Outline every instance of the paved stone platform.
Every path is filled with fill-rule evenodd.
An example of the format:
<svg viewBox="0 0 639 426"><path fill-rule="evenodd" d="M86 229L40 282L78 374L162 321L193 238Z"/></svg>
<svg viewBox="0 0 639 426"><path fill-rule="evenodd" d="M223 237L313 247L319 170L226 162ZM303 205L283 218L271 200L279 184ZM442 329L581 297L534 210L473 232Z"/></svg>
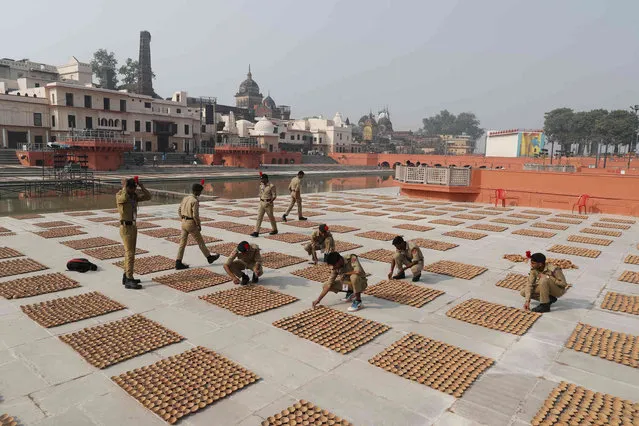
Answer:
<svg viewBox="0 0 639 426"><path fill-rule="evenodd" d="M291 274L309 265L298 263L276 269L265 266L259 285L298 300L246 317L203 300L199 297L236 288L231 282L186 292L152 280L173 272L154 272L141 276L143 291L126 290L121 284L122 270L110 260L95 260L99 271L84 274L65 271L66 261L83 253L60 242L101 237L120 242L119 230L95 220L116 221L116 213L95 210L93 215L73 216L63 212L28 218L0 217L0 227L10 232L0 235L0 245L45 265L49 269L0 278L0 284L20 279L62 273L80 285L34 296L0 300L0 412L16 418L23 425L165 425L174 418L181 425L259 425L296 406L295 419L304 415L302 400L321 408L320 417L334 416L355 425L525 425L537 418L552 391L563 383L637 403L639 399L639 371L633 358L602 357L595 342L591 352L566 347L578 324L632 336L639 336L639 315L600 308L608 292L639 298L639 285L618 280L627 271L639 274L639 264L623 261L629 256L638 256L639 224L610 220L610 216L593 214L583 219L562 218L566 211L520 208L488 209L488 205L432 202L401 197L395 188L378 189L314 194L305 201L313 204L313 222L357 228L357 232L335 235L337 239L361 246L348 252L360 253L393 248L390 242L357 235L372 231L451 244L448 250L423 249L426 266L444 260L488 269L470 280L424 271L418 286L445 293L418 308L364 293L364 310L351 314L339 295L329 293L321 304L341 312L391 328L344 355L272 324L308 310L321 290L321 283ZM514 308L524 305L518 291L496 285L511 274L527 274L529 265L504 259L503 255L529 251L570 260L579 268L563 271L572 287L553 307L553 312L541 315L521 336L477 325L445 315L454 307L473 299ZM195 395L192 401L159 393L153 402L132 388L127 391L111 378L135 376L134 371L174 357L199 347L209 349L258 379L246 387L226 382L226 397ZM137 314L184 338L181 342L163 346L152 340L142 354L99 370L59 337L127 318ZM23 313L21 306L81 295L96 291L127 307L121 310L46 329ZM243 239L259 244L263 251L306 258L302 240L291 243L261 236L256 239L225 229L207 225L205 234L234 245ZM215 222L230 221L221 208L251 211L257 199L203 201L201 210ZM149 251L138 258L160 256L175 259L176 243L140 233L137 245ZM159 228L176 228L175 205L142 206L139 212ZM43 230L37 223L65 221L87 234L47 240L33 233ZM472 380L456 377L449 366L464 365L464 356L495 361ZM184 263L223 275L224 256L210 266L196 246L187 247ZM370 286L387 279L389 264L361 258ZM610 244L593 246L572 237L585 228L606 230ZM534 238L513 231L532 230L542 214L544 222L558 224L550 238ZM186 381L207 380L207 368L197 365L181 366ZM451 230L467 232L481 228L492 232L478 240L459 239ZM427 364L428 342L437 342L442 364ZM279 232L310 235L313 230L279 222ZM455 386L454 379L469 385L463 392L442 392ZM383 352L388 370L369 362ZM254 226L251 217L232 217L234 223ZM401 340L411 354L388 350ZM558 254L547 252L554 245L571 247ZM328 326L330 335L339 334L339 322ZM283 195L276 203L279 209L289 202ZM596 247L599 257L586 257ZM623 335L618 341L637 341ZM450 221L462 222L451 228Z"/></svg>

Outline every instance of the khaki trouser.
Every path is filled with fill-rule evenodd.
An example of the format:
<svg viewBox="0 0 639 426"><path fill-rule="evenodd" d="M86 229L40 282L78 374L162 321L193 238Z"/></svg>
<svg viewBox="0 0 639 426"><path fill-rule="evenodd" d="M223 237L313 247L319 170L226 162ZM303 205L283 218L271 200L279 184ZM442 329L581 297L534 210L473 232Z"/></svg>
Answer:
<svg viewBox="0 0 639 426"><path fill-rule="evenodd" d="M396 252L394 255L394 259L396 264L396 268L399 270L403 267L409 265L414 262L401 252ZM424 267L424 263L423 260L417 264L411 267L411 271L414 276L421 274Z"/></svg>
<svg viewBox="0 0 639 426"><path fill-rule="evenodd" d="M200 231L198 227L193 220L186 220L182 219L182 231L179 249L178 248L177 260L182 260L183 258L184 252L188 242L188 237L190 234L194 238L198 245L202 253L206 257L210 257L210 252L206 246Z"/></svg>
<svg viewBox="0 0 639 426"><path fill-rule="evenodd" d="M297 204L298 216L298 217L302 217L303 216L302 211L302 202L301 195L296 195L295 193L291 193L291 200L289 205L286 211L285 215L289 215L295 204Z"/></svg>
<svg viewBox="0 0 639 426"><path fill-rule="evenodd" d="M538 281L537 285L533 287L531 297L531 299L537 300L541 303L549 303L551 295L558 298L564 295L567 289L557 284L555 278L543 278ZM525 289L523 289L520 294L525 298Z"/></svg>
<svg viewBox="0 0 639 426"><path fill-rule="evenodd" d="M323 245L318 243L313 243L312 241L306 244L304 248L309 255L312 255L312 251L322 250L323 248L323 253L326 254L335 251L335 245L333 237L327 237L324 241Z"/></svg>
<svg viewBox="0 0 639 426"><path fill-rule="evenodd" d="M233 274L235 276L240 279L244 270L249 269L253 270L255 267L254 261L249 264L241 260L237 259L229 264L229 268ZM263 272L263 268L260 263L258 270L258 276L262 276Z"/></svg>
<svg viewBox="0 0 639 426"><path fill-rule="evenodd" d="M335 280L336 281L332 284L329 282L324 283L324 288L328 287L330 291L336 293L342 291L346 291L345 287L350 291L357 293L363 292L367 287L367 278L354 274L347 277L345 281L341 277Z"/></svg>
<svg viewBox="0 0 639 426"><path fill-rule="evenodd" d="M256 225L255 232L259 232L263 219L265 212L269 218L271 223L272 231L277 231L277 223L276 223L273 211L273 202L260 201Z"/></svg>
<svg viewBox="0 0 639 426"><path fill-rule="evenodd" d="M136 225L124 225L120 224L120 234L124 247L125 252L124 261L124 271L127 278L133 278L134 265L136 249L137 237L137 229Z"/></svg>

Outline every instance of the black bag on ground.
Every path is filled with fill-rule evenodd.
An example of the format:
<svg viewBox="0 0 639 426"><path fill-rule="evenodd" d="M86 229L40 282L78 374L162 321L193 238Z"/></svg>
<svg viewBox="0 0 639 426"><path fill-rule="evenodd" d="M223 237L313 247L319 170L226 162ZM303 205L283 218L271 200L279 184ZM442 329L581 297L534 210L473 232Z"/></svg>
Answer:
<svg viewBox="0 0 639 426"><path fill-rule="evenodd" d="M68 261L66 266L69 271L75 271L79 272L84 273L90 270L95 272L98 266L92 263L87 259L83 258L75 258Z"/></svg>

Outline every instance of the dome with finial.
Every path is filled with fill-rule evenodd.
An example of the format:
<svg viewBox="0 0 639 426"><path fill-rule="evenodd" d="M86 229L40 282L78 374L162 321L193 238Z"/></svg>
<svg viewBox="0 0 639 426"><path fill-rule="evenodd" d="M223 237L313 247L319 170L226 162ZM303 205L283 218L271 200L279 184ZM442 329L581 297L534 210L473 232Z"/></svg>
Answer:
<svg viewBox="0 0 639 426"><path fill-rule="evenodd" d="M259 87L257 83L252 79L252 75L250 66L249 64L249 69L247 75L247 79L240 84L238 92L236 96L247 95L259 95Z"/></svg>
<svg viewBox="0 0 639 426"><path fill-rule="evenodd" d="M266 98L263 99L262 104L266 107L272 110L276 109L276 104L272 97L270 95L270 90Z"/></svg>

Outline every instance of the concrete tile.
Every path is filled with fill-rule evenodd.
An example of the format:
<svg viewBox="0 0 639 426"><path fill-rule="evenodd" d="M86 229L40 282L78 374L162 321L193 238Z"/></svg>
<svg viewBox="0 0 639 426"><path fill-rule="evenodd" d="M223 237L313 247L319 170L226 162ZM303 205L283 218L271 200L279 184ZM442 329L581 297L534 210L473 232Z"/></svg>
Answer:
<svg viewBox="0 0 639 426"><path fill-rule="evenodd" d="M446 412L431 425L436 426L475 426L480 425L480 423L470 420L452 412Z"/></svg>
<svg viewBox="0 0 639 426"><path fill-rule="evenodd" d="M28 425L33 424L45 418L45 413L36 405L32 399L27 396L12 399L9 401L0 402L0 412L9 414L18 420L20 425Z"/></svg>
<svg viewBox="0 0 639 426"><path fill-rule="evenodd" d="M566 365L556 363L550 369L545 378L558 382L564 380L584 387L597 392L607 393L619 397L634 401L639 393L639 386L635 386L612 379L602 375L596 374Z"/></svg>
<svg viewBox="0 0 639 426"><path fill-rule="evenodd" d="M150 425L166 425L166 422L142 405L122 390L116 390L105 395L99 396L80 404L79 407L86 415L91 420L92 424L105 425Z"/></svg>
<svg viewBox="0 0 639 426"><path fill-rule="evenodd" d="M523 336L521 339L513 344L502 357L499 361L499 366L505 368L534 376L542 376L552 364L557 357L562 348L561 346L551 344L540 341L528 336Z"/></svg>
<svg viewBox="0 0 639 426"><path fill-rule="evenodd" d="M464 418L483 425L494 426L505 426L510 424L511 417L500 413L489 408L491 406L480 405L470 402L462 400L457 401L453 406L451 410L454 413Z"/></svg>
<svg viewBox="0 0 639 426"><path fill-rule="evenodd" d="M7 348L11 348L19 345L37 340L46 338L51 336L46 330L22 313L17 313L3 316L0 322L0 342Z"/></svg>
<svg viewBox="0 0 639 426"><path fill-rule="evenodd" d="M234 425L242 421L253 414L248 407L229 398L217 401L212 405L189 416L185 417L193 426L228 425Z"/></svg>
<svg viewBox="0 0 639 426"><path fill-rule="evenodd" d="M203 319L195 313L191 313L185 310L168 307L159 308L145 313L146 317L159 323L186 338L189 338L204 334L209 333L217 329L216 325Z"/></svg>
<svg viewBox="0 0 639 426"><path fill-rule="evenodd" d="M81 426L98 425L94 421L78 408L74 407L66 411L57 415L48 417L33 424L36 426Z"/></svg>
<svg viewBox="0 0 639 426"><path fill-rule="evenodd" d="M1 394L5 401L9 401L13 398L24 396L36 391L47 387L48 383L33 371L21 360L16 360L0 366L0 384Z"/></svg>

